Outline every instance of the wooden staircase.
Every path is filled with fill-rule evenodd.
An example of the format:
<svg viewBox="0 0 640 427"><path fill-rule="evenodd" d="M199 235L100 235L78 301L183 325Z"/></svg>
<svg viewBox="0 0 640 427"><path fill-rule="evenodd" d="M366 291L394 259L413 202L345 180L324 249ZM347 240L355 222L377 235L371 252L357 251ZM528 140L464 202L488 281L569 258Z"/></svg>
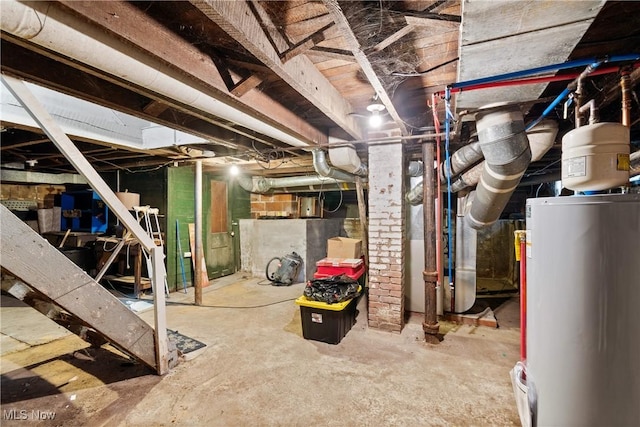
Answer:
<svg viewBox="0 0 640 427"><path fill-rule="evenodd" d="M99 345L108 342L140 362L158 371L154 333L154 329L140 318L74 263L5 207L0 205L2 290L21 300L94 345Z"/></svg>

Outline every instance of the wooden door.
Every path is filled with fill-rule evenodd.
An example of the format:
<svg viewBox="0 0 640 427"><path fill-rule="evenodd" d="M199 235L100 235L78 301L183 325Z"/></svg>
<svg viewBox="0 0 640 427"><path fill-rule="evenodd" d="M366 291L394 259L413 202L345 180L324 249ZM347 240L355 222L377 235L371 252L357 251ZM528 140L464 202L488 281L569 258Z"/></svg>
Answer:
<svg viewBox="0 0 640 427"><path fill-rule="evenodd" d="M216 278L231 274L236 271L236 264L234 250L234 239L237 238L232 231L232 225L229 216L228 189L227 182L210 180L210 205L208 211L208 223L209 227L207 237L206 263L208 267L210 279Z"/></svg>

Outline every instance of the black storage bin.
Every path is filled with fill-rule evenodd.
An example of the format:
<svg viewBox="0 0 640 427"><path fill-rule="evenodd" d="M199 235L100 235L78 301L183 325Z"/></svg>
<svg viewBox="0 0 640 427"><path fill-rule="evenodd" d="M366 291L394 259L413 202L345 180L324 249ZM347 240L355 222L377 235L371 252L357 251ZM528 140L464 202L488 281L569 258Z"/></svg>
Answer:
<svg viewBox="0 0 640 427"><path fill-rule="evenodd" d="M338 344L356 322L356 313L357 297L340 303L329 304L322 302L311 300L304 296L302 296L296 300L296 304L300 306L303 334L304 339L319 341L331 344Z"/></svg>

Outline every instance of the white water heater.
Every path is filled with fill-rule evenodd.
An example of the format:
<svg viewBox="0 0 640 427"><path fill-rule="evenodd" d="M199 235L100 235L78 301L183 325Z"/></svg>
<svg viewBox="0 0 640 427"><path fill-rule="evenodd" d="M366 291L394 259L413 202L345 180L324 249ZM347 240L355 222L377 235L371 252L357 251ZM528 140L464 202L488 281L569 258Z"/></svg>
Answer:
<svg viewBox="0 0 640 427"><path fill-rule="evenodd" d="M533 426L640 426L640 194L611 194L529 199L526 208L527 248L527 359L526 363L527 395Z"/></svg>

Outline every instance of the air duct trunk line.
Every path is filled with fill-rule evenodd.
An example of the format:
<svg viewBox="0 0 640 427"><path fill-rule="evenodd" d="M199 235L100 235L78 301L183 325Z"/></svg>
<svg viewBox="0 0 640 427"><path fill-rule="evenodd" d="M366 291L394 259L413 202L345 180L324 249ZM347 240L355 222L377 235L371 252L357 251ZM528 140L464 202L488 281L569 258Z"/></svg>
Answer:
<svg viewBox="0 0 640 427"><path fill-rule="evenodd" d="M516 106L487 106L476 114L478 136L485 159L483 171L472 201L468 216L471 226L477 230L495 222L499 217L531 161L531 151L525 129L522 112Z"/></svg>

